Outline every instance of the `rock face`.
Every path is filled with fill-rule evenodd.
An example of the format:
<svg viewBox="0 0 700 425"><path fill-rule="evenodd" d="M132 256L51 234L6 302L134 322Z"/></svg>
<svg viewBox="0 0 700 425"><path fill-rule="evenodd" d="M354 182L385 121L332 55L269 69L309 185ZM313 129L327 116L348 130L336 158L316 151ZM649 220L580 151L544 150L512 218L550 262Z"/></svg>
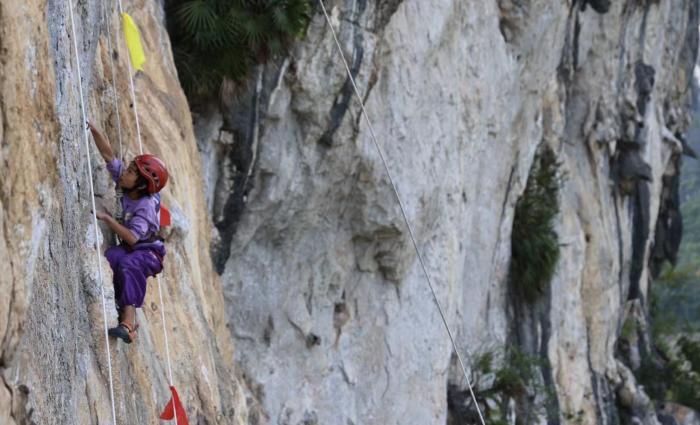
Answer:
<svg viewBox="0 0 700 425"><path fill-rule="evenodd" d="M107 291L107 312L110 325L116 324L110 269L103 259L104 281L98 280L84 143L68 5L67 1L0 1L0 118L0 222L0 318L0 424L85 424L112 423L100 286ZM220 281L212 269L208 251L210 229L201 188L202 174L196 151L188 106L178 82L163 21L163 10L156 2L136 1L123 5L140 25L149 61L135 83L144 149L163 157L174 177L164 192L164 201L173 212L175 223L168 237L168 252L162 285L164 304L159 302L156 281L151 282L143 309L138 318L141 327L138 343L127 346L110 339L117 424L158 424L158 413L170 398L161 310L165 308L174 381L190 414L191 423L246 423L246 405L233 369L233 349L224 320ZM123 44L107 48L109 26L113 45L120 31L117 12L103 9L109 2L87 1L74 4L77 39L88 115L109 134L117 150L117 119L113 99L116 92L126 158L138 153ZM99 200L111 209L115 193L100 157L91 158ZM115 59L117 87L111 86L110 55ZM113 238L105 227L100 238L108 244Z"/></svg>
<svg viewBox="0 0 700 425"><path fill-rule="evenodd" d="M674 220L656 221L675 212L668 210L682 147L677 136L686 129L685 101L697 50L698 2L612 1L337 1L326 2L418 239L418 243L461 350L467 357L495 346L514 345L548 360L540 372L542 381L556 392L555 406L526 423L614 424L625 420L657 425L657 416L626 365L614 358L625 311L646 306L649 278L648 258L655 243L674 246L653 236L678 233ZM224 282L228 318L238 361L271 424L409 424L446 423L448 388L466 388L416 257L395 198L321 13L316 11L306 37L286 60L259 67L245 93L218 111L202 111L195 122L205 164L218 164L207 183L211 212L219 234L212 254ZM523 191L537 148L545 143L555 150L566 174L557 224L562 256L550 288L535 305L526 305L507 291L514 204Z"/></svg>
<svg viewBox="0 0 700 425"><path fill-rule="evenodd" d="M658 424L682 410L656 412L631 372L644 340L620 362L616 344L626 317L644 317L652 264L674 256L677 245L677 175L686 121L686 95L697 51L698 5L695 0L667 2L631 0L467 0L402 1L330 0L326 4L360 89L459 350L468 359L493 347L513 346L544 359L537 376L554 395L549 407L523 418L513 406L510 422L553 424ZM134 347L111 343L118 424L157 424L156 413L170 397L160 310L165 308L174 378L193 423L312 425L469 423L464 409L450 405L466 388L389 183L322 15L315 9L307 34L287 58L260 66L236 97L197 112L193 129L187 103L178 84L160 2L133 0L124 5L140 25L149 61L135 80L144 149L162 156L174 175L163 199L173 212L161 303L153 281L140 317L140 339ZM54 0L0 1L0 295L0 424L92 424L112 422L100 290L106 288L109 324L115 321L108 266L99 282L86 169L93 166L98 197L108 209L114 204L113 190L98 156L86 161L67 2ZM534 305L515 298L509 289L519 276L508 276L514 208L526 185L536 152L545 144L556 152L565 174L556 226L562 255L549 288ZM117 110L127 158L138 152L123 45L107 46L118 37L117 14L96 0L75 3L77 39L88 112L117 145ZM110 56L115 60L117 85L113 89ZM103 228L99 238L107 243L113 237Z"/></svg>

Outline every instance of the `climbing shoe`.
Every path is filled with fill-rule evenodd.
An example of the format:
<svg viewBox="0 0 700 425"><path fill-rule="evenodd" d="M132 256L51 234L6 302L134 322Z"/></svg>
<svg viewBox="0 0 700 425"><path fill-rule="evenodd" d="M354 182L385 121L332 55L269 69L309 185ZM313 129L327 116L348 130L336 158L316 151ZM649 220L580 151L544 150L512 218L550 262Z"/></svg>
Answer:
<svg viewBox="0 0 700 425"><path fill-rule="evenodd" d="M122 339L125 343L130 344L135 340L137 335L136 331L139 325L132 327L126 322L121 322L118 326L109 329L108 333L110 336Z"/></svg>

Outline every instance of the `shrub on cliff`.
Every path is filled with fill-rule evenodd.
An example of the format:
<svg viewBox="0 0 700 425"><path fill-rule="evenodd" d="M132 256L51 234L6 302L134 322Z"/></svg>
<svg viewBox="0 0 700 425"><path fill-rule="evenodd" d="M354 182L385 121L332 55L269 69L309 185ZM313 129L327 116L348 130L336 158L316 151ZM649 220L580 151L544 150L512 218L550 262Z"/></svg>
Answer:
<svg viewBox="0 0 700 425"><path fill-rule="evenodd" d="M248 75L252 66L284 52L294 39L303 35L310 20L310 0L166 0L166 18L176 66L182 86L190 98L207 97L217 93L224 79L240 81Z"/></svg>
<svg viewBox="0 0 700 425"><path fill-rule="evenodd" d="M545 385L541 376L541 369L549 367L548 360L525 353L516 346L511 346L501 349L484 351L472 357L470 381L473 387L475 397L487 425L504 425L510 423L507 416L515 414L518 418L517 423L534 423L536 418L556 414L555 404L556 396L552 389ZM447 424L479 423L479 418L470 392L451 383L448 387L448 413Z"/></svg>
<svg viewBox="0 0 700 425"><path fill-rule="evenodd" d="M554 220L559 212L559 203L558 196L562 178L560 166L555 154L550 148L545 146L537 155L530 171L526 188L516 205L512 234L512 255L510 267L510 281L515 294L526 301L532 303L546 290L553 276L559 256L559 247L558 236L554 228Z"/></svg>
<svg viewBox="0 0 700 425"><path fill-rule="evenodd" d="M659 354L659 358L665 361L655 361L649 356L643 357L640 368L634 372L637 378L651 398L658 401L671 401L700 411L700 342L683 336L670 345L658 342L655 347Z"/></svg>

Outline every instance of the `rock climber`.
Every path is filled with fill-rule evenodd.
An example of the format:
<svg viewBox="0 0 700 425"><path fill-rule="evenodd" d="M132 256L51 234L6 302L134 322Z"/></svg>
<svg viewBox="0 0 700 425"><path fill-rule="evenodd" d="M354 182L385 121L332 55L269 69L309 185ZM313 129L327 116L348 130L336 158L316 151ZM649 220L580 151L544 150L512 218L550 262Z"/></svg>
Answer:
<svg viewBox="0 0 700 425"><path fill-rule="evenodd" d="M122 209L114 217L105 211L96 211L97 218L105 223L122 240L119 245L110 248L104 253L113 271L113 281L119 324L108 331L109 335L121 339L127 343L133 342L137 336L136 309L142 306L146 292L147 278L153 276L162 271L165 252L163 240L159 235L160 191L166 185L169 175L164 162L155 156L147 154L139 155L125 168L121 160L116 158L108 140L90 120L87 124L93 136L96 145L116 185L117 192L123 192L118 207Z"/></svg>

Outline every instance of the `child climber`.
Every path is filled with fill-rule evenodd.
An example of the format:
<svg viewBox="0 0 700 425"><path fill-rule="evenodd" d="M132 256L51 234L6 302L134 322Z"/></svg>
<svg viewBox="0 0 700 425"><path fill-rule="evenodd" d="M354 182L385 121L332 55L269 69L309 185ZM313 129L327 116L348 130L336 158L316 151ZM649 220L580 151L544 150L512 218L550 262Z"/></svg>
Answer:
<svg viewBox="0 0 700 425"><path fill-rule="evenodd" d="M105 222L118 236L122 242L117 246L109 248L105 253L113 272L113 281L119 320L119 325L108 330L109 335L130 343L135 340L137 327L135 320L136 309L142 306L146 291L146 282L148 277L154 276L162 270L165 251L163 240L159 236L160 191L168 181L168 172L163 162L153 155L139 155L125 168L123 163L115 157L108 139L89 121L88 126L94 138L96 146L107 164L107 168L116 184L118 190L124 191L120 201L121 213L115 218L104 212L96 212L97 218Z"/></svg>

